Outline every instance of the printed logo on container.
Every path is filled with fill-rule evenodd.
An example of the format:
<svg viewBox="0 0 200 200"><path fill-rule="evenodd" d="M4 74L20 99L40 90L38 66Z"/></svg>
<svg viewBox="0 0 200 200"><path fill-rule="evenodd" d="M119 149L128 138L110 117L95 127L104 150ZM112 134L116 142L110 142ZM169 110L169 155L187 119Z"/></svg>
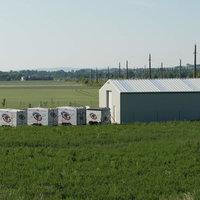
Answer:
<svg viewBox="0 0 200 200"><path fill-rule="evenodd" d="M5 122L10 123L12 121L10 116L6 114L3 114L2 117Z"/></svg>
<svg viewBox="0 0 200 200"><path fill-rule="evenodd" d="M70 114L64 111L62 113L61 111L62 118L66 120L70 120L71 118Z"/></svg>
<svg viewBox="0 0 200 200"><path fill-rule="evenodd" d="M97 115L93 113L91 113L89 114L92 119L95 120L97 119Z"/></svg>
<svg viewBox="0 0 200 200"><path fill-rule="evenodd" d="M42 121L43 118L42 117L40 113L36 112L35 112L32 114L35 120L36 119L38 121Z"/></svg>

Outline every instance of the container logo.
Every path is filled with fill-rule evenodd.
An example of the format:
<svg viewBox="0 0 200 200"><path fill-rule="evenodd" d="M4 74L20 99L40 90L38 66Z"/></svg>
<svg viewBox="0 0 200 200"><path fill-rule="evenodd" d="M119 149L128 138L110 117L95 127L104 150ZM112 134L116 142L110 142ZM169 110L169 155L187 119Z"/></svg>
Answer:
<svg viewBox="0 0 200 200"><path fill-rule="evenodd" d="M5 122L10 123L12 121L10 116L6 114L3 114L2 117Z"/></svg>
<svg viewBox="0 0 200 200"><path fill-rule="evenodd" d="M42 121L42 117L40 113L36 112L35 112L31 115L33 115L34 119L38 121Z"/></svg>
<svg viewBox="0 0 200 200"><path fill-rule="evenodd" d="M19 117L20 120L25 120L25 116L22 114L20 114Z"/></svg>
<svg viewBox="0 0 200 200"><path fill-rule="evenodd" d="M70 114L64 111L62 113L61 111L62 118L66 120L70 120L71 118Z"/></svg>
<svg viewBox="0 0 200 200"><path fill-rule="evenodd" d="M95 120L97 119L97 115L93 113L91 113L89 114L92 119Z"/></svg>

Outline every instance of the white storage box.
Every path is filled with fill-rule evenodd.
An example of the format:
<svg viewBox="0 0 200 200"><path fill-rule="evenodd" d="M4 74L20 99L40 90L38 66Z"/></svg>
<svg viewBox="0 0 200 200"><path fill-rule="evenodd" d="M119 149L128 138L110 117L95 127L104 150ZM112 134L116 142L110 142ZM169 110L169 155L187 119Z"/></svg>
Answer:
<svg viewBox="0 0 200 200"><path fill-rule="evenodd" d="M57 109L45 108L28 108L27 112L28 120L28 125L46 126L50 125L54 126L58 125L58 111Z"/></svg>
<svg viewBox="0 0 200 200"><path fill-rule="evenodd" d="M0 126L11 126L15 127L25 125L27 125L27 112L24 110L8 109L0 109Z"/></svg>
<svg viewBox="0 0 200 200"><path fill-rule="evenodd" d="M93 125L91 124L110 124L111 122L110 108L89 108L86 110L86 114L87 124Z"/></svg>
<svg viewBox="0 0 200 200"><path fill-rule="evenodd" d="M85 125L86 123L86 109L82 107L57 107L58 111L58 124L61 125Z"/></svg>

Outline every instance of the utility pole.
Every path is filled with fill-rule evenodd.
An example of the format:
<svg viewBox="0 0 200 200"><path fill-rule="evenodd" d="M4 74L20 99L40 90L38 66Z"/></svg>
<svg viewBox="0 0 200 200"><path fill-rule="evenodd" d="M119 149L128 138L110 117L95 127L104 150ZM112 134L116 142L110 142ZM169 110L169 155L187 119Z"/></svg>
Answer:
<svg viewBox="0 0 200 200"><path fill-rule="evenodd" d="M119 80L121 76L121 68L120 70L121 66L121 63L119 61L119 67L118 76Z"/></svg>
<svg viewBox="0 0 200 200"><path fill-rule="evenodd" d="M115 67L115 76L114 74L116 80L117 76L117 69Z"/></svg>
<svg viewBox="0 0 200 200"><path fill-rule="evenodd" d="M96 82L98 82L98 71L96 67Z"/></svg>
<svg viewBox="0 0 200 200"><path fill-rule="evenodd" d="M197 49L196 44L195 43L195 45L194 58L194 78L196 78L196 63L197 65L196 61Z"/></svg>
<svg viewBox="0 0 200 200"><path fill-rule="evenodd" d="M163 79L164 78L163 75L163 62L161 62L161 78Z"/></svg>
<svg viewBox="0 0 200 200"><path fill-rule="evenodd" d="M181 80L182 70L182 60L180 58L180 62L179 73L179 77Z"/></svg>
<svg viewBox="0 0 200 200"><path fill-rule="evenodd" d="M151 54L149 54L149 79L151 79L151 60L152 62L151 58Z"/></svg>
<svg viewBox="0 0 200 200"><path fill-rule="evenodd" d="M130 78L129 77L128 74L128 59L126 62L126 79Z"/></svg>
<svg viewBox="0 0 200 200"><path fill-rule="evenodd" d="M108 72L107 78L110 79L110 75L109 66L108 67L108 71L107 74Z"/></svg>
<svg viewBox="0 0 200 200"><path fill-rule="evenodd" d="M147 66L145 64L144 69L144 79L148 78L147 77Z"/></svg>

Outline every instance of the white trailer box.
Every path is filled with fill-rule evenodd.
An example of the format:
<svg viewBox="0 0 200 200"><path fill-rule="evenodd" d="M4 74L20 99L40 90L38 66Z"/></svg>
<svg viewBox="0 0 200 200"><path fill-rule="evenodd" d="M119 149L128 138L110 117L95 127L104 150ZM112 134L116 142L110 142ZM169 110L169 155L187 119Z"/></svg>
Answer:
<svg viewBox="0 0 200 200"><path fill-rule="evenodd" d="M27 125L27 112L24 110L8 109L0 109L0 126L11 126L15 127L25 125Z"/></svg>
<svg viewBox="0 0 200 200"><path fill-rule="evenodd" d="M89 108L86 110L86 114L87 124L93 125L91 124L110 124L111 122L110 108Z"/></svg>
<svg viewBox="0 0 200 200"><path fill-rule="evenodd" d="M82 107L57 107L58 111L58 124L61 125L85 125L86 123L86 108Z"/></svg>
<svg viewBox="0 0 200 200"><path fill-rule="evenodd" d="M57 109L45 108L28 108L27 112L28 118L28 125L45 126L51 125L54 126L58 125L58 113Z"/></svg>

